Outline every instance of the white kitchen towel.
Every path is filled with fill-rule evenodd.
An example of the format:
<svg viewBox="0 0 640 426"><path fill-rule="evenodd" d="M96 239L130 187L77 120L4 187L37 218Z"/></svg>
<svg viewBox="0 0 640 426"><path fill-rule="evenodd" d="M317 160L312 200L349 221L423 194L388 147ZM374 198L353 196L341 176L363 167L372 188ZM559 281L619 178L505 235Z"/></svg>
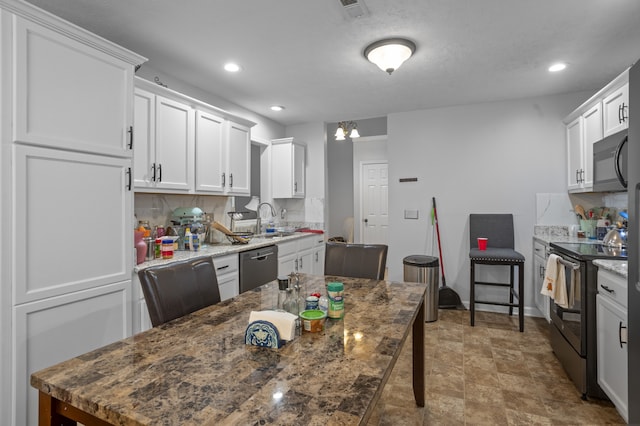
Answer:
<svg viewBox="0 0 640 426"><path fill-rule="evenodd" d="M547 261L546 270L543 285L541 290L541 294L546 295L554 299L556 304L564 308L568 308L565 270L564 266L560 262L560 256L551 253Z"/></svg>
<svg viewBox="0 0 640 426"><path fill-rule="evenodd" d="M264 311L252 311L250 314L249 323L259 320L270 322L275 325L282 340L293 340L295 336L297 317L291 313L271 310L266 310Z"/></svg>

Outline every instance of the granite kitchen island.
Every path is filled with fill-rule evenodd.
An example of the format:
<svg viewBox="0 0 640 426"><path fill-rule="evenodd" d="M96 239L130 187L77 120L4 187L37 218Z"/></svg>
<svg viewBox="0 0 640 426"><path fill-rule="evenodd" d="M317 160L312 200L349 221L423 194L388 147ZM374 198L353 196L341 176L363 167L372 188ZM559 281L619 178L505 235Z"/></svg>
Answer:
<svg viewBox="0 0 640 426"><path fill-rule="evenodd" d="M40 391L40 424L55 424L62 416L88 424L147 425L288 424L322 425L331 424L364 424L368 419L394 366L409 332L413 332L413 379L414 397L418 406L424 406L424 296L426 284L301 275L301 280L307 293L323 289L326 282L339 280L345 284L345 314L342 320L327 319L325 330L319 333L303 333L277 350L244 345L244 335L250 312L274 307L277 289L273 282L216 305L32 374L30 383Z"/></svg>

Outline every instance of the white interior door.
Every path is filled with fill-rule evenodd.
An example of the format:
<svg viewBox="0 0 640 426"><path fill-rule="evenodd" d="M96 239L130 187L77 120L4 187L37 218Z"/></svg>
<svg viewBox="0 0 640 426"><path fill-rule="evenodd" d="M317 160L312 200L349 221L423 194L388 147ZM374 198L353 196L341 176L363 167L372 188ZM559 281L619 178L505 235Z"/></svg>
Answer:
<svg viewBox="0 0 640 426"><path fill-rule="evenodd" d="M375 163L363 163L362 168L361 214L362 212L361 231L363 243L368 244L388 244L388 166L387 162L377 162Z"/></svg>

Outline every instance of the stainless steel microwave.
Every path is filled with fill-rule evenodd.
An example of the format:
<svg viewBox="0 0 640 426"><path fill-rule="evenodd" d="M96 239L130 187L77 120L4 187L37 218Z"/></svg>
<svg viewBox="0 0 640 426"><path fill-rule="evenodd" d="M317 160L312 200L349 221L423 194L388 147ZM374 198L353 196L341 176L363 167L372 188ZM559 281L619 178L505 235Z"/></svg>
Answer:
<svg viewBox="0 0 640 426"><path fill-rule="evenodd" d="M619 192L627 190L627 131L626 129L607 137L593 144L593 191L600 192Z"/></svg>

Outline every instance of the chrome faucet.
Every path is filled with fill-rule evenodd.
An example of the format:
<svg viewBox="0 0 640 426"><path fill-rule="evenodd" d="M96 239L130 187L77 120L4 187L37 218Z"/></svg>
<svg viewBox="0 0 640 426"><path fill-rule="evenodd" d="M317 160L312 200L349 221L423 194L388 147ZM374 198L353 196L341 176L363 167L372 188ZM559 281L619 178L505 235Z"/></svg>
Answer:
<svg viewBox="0 0 640 426"><path fill-rule="evenodd" d="M274 208L270 203L266 202L261 202L256 208L257 219L256 224L256 234L261 234L262 232L261 219L260 208L264 205L266 205L270 207L271 218L272 217L276 217L276 212Z"/></svg>

